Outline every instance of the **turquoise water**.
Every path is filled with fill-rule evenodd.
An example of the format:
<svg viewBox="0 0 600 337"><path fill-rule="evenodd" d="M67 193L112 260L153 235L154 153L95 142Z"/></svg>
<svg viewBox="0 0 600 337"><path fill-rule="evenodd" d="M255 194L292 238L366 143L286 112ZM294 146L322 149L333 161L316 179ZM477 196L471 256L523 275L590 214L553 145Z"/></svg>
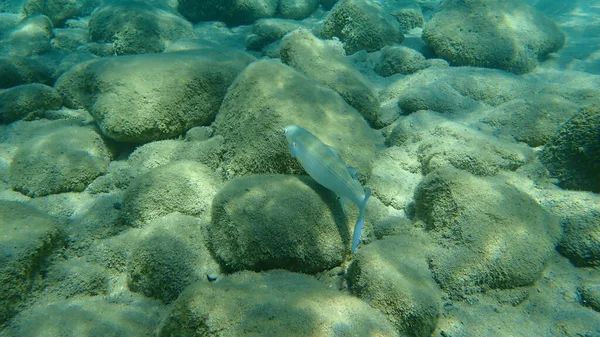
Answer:
<svg viewBox="0 0 600 337"><path fill-rule="evenodd" d="M4 0L0 6L0 336L600 336L600 5L597 1L447 0L154 0L150 1L86 0ZM283 134L285 125L298 125L316 136L308 143Z"/></svg>

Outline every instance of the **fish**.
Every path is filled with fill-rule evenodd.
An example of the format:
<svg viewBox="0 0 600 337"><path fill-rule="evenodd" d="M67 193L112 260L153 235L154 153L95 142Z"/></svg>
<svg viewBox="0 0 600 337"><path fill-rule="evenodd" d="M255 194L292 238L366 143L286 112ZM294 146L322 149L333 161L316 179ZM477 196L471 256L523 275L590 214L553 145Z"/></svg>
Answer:
<svg viewBox="0 0 600 337"><path fill-rule="evenodd" d="M353 255L359 243L362 230L365 211L367 201L370 197L371 191L368 187L364 187L356 177L357 169L346 165L339 155L337 150L323 143L320 139L304 128L296 125L288 125L284 127L283 132L289 145L289 151L292 157L296 158L304 169L316 182L337 194L341 201L343 206L349 200L359 208L359 214L355 224L353 234L351 246L351 253Z"/></svg>

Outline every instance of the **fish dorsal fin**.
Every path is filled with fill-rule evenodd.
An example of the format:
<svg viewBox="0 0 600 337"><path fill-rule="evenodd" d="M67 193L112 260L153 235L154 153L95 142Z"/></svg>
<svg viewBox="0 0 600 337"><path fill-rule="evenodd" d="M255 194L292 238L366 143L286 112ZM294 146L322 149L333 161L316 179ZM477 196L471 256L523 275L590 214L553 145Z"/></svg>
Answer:
<svg viewBox="0 0 600 337"><path fill-rule="evenodd" d="M355 168L350 166L347 166L348 171L353 178L356 179L356 174L358 173L358 169Z"/></svg>

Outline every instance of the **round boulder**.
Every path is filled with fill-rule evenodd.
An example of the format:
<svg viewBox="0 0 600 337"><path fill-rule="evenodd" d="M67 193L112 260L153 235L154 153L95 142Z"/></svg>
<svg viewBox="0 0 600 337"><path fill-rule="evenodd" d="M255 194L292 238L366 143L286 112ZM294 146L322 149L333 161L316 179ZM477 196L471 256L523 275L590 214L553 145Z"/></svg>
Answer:
<svg viewBox="0 0 600 337"><path fill-rule="evenodd" d="M319 0L279 0L278 13L280 17L298 20L308 17L317 7L319 3Z"/></svg>
<svg viewBox="0 0 600 337"><path fill-rule="evenodd" d="M52 87L37 83L32 84L27 84L14 87L0 93L0 123L9 123L18 120L38 117L46 110L54 110L60 108L62 101L60 94Z"/></svg>
<svg viewBox="0 0 600 337"><path fill-rule="evenodd" d="M379 74L386 77L399 73L406 75L414 73L427 67L428 65L424 56L415 50L404 46L389 46L382 49L379 59L375 66L374 70Z"/></svg>
<svg viewBox="0 0 600 337"><path fill-rule="evenodd" d="M221 280L211 283L196 283L187 288L174 303L171 311L161 327L158 336L214 336L217 330L220 337L258 336L286 336L303 337L326 336L352 336L395 337L399 336L393 325L379 312L357 298L328 287L311 276L279 270L260 273L242 272L227 276Z"/></svg>
<svg viewBox="0 0 600 337"><path fill-rule="evenodd" d="M593 105L583 109L567 122L562 127L557 135L551 139L542 153L540 159L548 169L552 177L557 178L559 186L567 189L582 190L600 193L600 105Z"/></svg>
<svg viewBox="0 0 600 337"><path fill-rule="evenodd" d="M62 26L66 20L72 18L78 18L88 16L92 11L94 7L98 6L101 2L101 0L26 0L23 4L23 10L26 15L42 14L50 18L54 26Z"/></svg>
<svg viewBox="0 0 600 337"><path fill-rule="evenodd" d="M15 154L9 168L9 183L13 189L34 197L67 192L75 192L84 190L87 185L107 170L111 157L111 153L101 136L92 129L74 126L65 126L40 134L21 145Z"/></svg>
<svg viewBox="0 0 600 337"><path fill-rule="evenodd" d="M480 178L460 170L448 167L429 173L415 191L415 202L416 218L423 223L426 230L439 247L430 257L429 264L437 283L452 296L461 297L465 295L490 289L510 289L533 284L542 274L547 260L552 256L561 231L558 221L533 199L513 186L502 176Z"/></svg>
<svg viewBox="0 0 600 337"><path fill-rule="evenodd" d="M173 212L178 212L193 216L199 216L208 214L212 199L217 191L220 181L213 171L205 165L193 161L183 160L157 167L138 177L130 184L123 198L123 209L125 216L125 221L132 226L139 227L150 221Z"/></svg>
<svg viewBox="0 0 600 337"><path fill-rule="evenodd" d="M369 175L371 163L378 149L383 148L383 136L370 128L362 116L343 99L337 92L323 84L276 60L262 60L250 64L236 79L228 90L214 123L215 132L223 137L226 150L223 156L224 162L223 166L226 177L233 177L251 174L274 173L300 173L304 171L295 159L290 156L289 147L283 134L283 129L286 125L293 124L301 126L313 133L328 145L338 149L341 157L348 165L358 168L360 177L365 177Z"/></svg>
<svg viewBox="0 0 600 337"><path fill-rule="evenodd" d="M334 194L318 184L310 177L285 175L262 175L238 178L228 181L215 197L213 202L212 219L208 229L209 246L224 268L230 271L281 269L310 273L326 270L338 265L343 261L348 248L350 231L341 207Z"/></svg>
<svg viewBox="0 0 600 337"><path fill-rule="evenodd" d="M7 88L21 84L30 83L41 83L51 85L54 80L54 69L45 62L27 57L0 57L0 88Z"/></svg>
<svg viewBox="0 0 600 337"><path fill-rule="evenodd" d="M330 87L341 95L347 103L357 109L369 123L377 128L381 128L386 125L380 121L380 104L369 80L352 66L350 62L345 58L343 48L339 41L327 40L322 40L314 36L309 30L300 28L286 35L281 42L281 60L286 64L295 68Z"/></svg>
<svg viewBox="0 0 600 337"><path fill-rule="evenodd" d="M320 34L321 37L328 39L335 37L339 38L344 44L344 48L348 54L353 54L363 49L372 52L380 49L387 45L401 43L404 39L399 23L393 16L385 11L373 1L351 0L340 0L333 8L325 19Z"/></svg>
<svg viewBox="0 0 600 337"><path fill-rule="evenodd" d="M224 49L204 49L190 51L102 58L81 63L73 67L58 79L55 87L62 95L67 106L74 108L86 108L95 119L104 135L119 142L141 143L178 136L192 127L211 124L231 82L255 58L243 52ZM222 57L227 52L227 58Z"/></svg>
<svg viewBox="0 0 600 337"><path fill-rule="evenodd" d="M375 308L383 312L404 336L430 336L436 327L440 306L439 299L441 295L437 286L431 277L431 273L428 268L424 247L426 242L421 238L411 235L402 235L375 242L362 248L357 254L348 271L348 279L352 293L365 301Z"/></svg>
<svg viewBox="0 0 600 337"><path fill-rule="evenodd" d="M90 39L94 42L107 43L114 43L116 55L151 53L162 52L168 43L181 37L192 35L192 27L190 23L178 16L143 2L126 2L122 3L105 5L96 9L90 17L89 26Z"/></svg>
<svg viewBox="0 0 600 337"><path fill-rule="evenodd" d="M156 219L143 228L133 230L138 232L136 240L132 240L127 263L128 283L131 290L160 300L164 303L169 303L176 299L183 290L190 284L199 281L208 282L208 275L218 275L220 271L219 267L206 248L202 221L196 218L178 213L172 213L166 216Z"/></svg>
<svg viewBox="0 0 600 337"><path fill-rule="evenodd" d="M449 0L443 2L425 26L423 33L423 38L439 57L446 59L453 65L495 68L519 74L529 72L537 66L539 59L562 48L565 42L565 37L556 24L540 12L520 0Z"/></svg>

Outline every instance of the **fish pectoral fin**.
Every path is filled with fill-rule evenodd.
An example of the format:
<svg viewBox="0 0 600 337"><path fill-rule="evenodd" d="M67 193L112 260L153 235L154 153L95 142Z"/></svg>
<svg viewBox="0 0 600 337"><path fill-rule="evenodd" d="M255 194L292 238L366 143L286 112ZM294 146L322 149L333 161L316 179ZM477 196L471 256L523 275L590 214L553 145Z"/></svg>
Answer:
<svg viewBox="0 0 600 337"><path fill-rule="evenodd" d="M296 142L291 141L290 143L289 141L289 151L291 155L291 156L295 158L297 155L297 146Z"/></svg>
<svg viewBox="0 0 600 337"><path fill-rule="evenodd" d="M326 145L334 154L339 156L340 152L337 148L327 145Z"/></svg>
<svg viewBox="0 0 600 337"><path fill-rule="evenodd" d="M348 203L351 201L347 198L345 197L339 197L343 212L345 213L343 214L347 214L348 207Z"/></svg>
<svg viewBox="0 0 600 337"><path fill-rule="evenodd" d="M351 176L355 179L357 179L356 176L357 172L358 174L358 169L350 166L347 166L347 169Z"/></svg>

